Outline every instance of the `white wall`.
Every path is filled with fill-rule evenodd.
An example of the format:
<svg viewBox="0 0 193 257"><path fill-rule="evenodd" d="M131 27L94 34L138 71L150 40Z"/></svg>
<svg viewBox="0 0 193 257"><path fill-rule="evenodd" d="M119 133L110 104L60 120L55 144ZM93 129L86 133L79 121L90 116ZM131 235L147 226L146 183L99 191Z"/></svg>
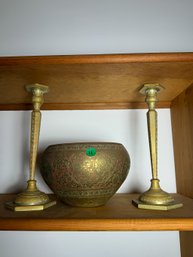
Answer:
<svg viewBox="0 0 193 257"><path fill-rule="evenodd" d="M193 0L187 0L140 0L32 0L0 0L0 56L27 55L77 54L94 53L112 53L193 51ZM92 256L153 256L165 256L176 257L180 256L178 232L110 233L82 233L14 232L0 232L0 257L25 256L42 256L42 251L47 256L91 256L89 249L93 249ZM121 142L127 147L132 159L132 165L130 173L120 192L139 190L143 191L148 186L150 173L147 146L146 124L144 111L136 111L102 111L91 112L87 111L57 112L44 112L40 143L40 151L48 144L62 141L93 140L116 141ZM0 112L0 192L15 192L22 189L27 178L28 164L29 112ZM159 111L160 119L160 136L159 159L160 177L164 190L175 192L175 183L169 109ZM40 176L38 175L39 186L42 190L49 191ZM87 126L93 128L92 133L88 133ZM107 125L107 116L110 121ZM101 246L100 251L97 245Z"/></svg>
<svg viewBox="0 0 193 257"><path fill-rule="evenodd" d="M4 232L0 236L0 244L1 248L0 253L0 257L25 257L79 257L77 256L84 257L131 257L153 257L157 256L166 257L179 257L179 248L175 246L178 239L178 234L173 232L131 232L133 233L125 232L51 232L18 232L16 233Z"/></svg>
<svg viewBox="0 0 193 257"><path fill-rule="evenodd" d="M140 52L192 51L193 47L193 31L192 27L193 19L193 0L96 0L16 0L0 0L0 55L34 55L57 54L95 53Z"/></svg>
<svg viewBox="0 0 193 257"><path fill-rule="evenodd" d="M127 179L118 192L143 192L150 186L151 173L146 118L146 110L93 110L91 111L42 111L42 123L41 130L39 151L42 152L48 145L66 142L77 142L84 141L88 142L93 141L98 142L102 141L122 143L127 149L131 158L131 168ZM0 161L1 165L0 182L0 193L5 193L18 192L24 187L29 174L28 171L30 120L31 115L29 111L18 111L14 112L8 111L2 112L0 114L1 127L0 125L0 141L3 146L0 150ZM165 190L171 192L176 191L171 129L170 112L167 108L158 110L159 116L159 166L160 172L159 176ZM38 174L39 185L42 190L49 192L49 189Z"/></svg>

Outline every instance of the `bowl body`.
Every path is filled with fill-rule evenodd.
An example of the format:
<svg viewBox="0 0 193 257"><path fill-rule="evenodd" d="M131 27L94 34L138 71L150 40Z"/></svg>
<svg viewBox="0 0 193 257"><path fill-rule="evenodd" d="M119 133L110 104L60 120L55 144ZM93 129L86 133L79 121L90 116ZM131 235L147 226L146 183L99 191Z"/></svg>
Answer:
<svg viewBox="0 0 193 257"><path fill-rule="evenodd" d="M51 145L44 152L41 167L41 174L48 185L59 198L66 203L73 206L84 207L92 207L104 205L110 197L112 197L121 185L127 176L130 165L130 159L128 153L122 144L114 143L73 143L69 144Z"/></svg>

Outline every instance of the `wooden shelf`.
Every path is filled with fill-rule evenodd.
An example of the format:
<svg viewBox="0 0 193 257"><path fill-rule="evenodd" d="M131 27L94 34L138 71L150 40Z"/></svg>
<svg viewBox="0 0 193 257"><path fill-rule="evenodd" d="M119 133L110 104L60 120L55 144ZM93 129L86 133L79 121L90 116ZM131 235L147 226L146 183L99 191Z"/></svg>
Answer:
<svg viewBox="0 0 193 257"><path fill-rule="evenodd" d="M193 256L193 175L192 170L193 160L193 53L155 53L151 54L125 54L103 55L49 56L14 57L0 57L0 110L24 110L31 109L31 97L25 90L24 85L38 83L49 85L50 93L45 95L45 103L42 109L49 110L96 109L109 109L146 108L144 97L138 92L143 83L159 83L166 88L159 96L158 108L170 107L172 124L176 173L178 194L174 197L184 204L183 208L167 211L161 211L139 210L131 204L131 199L136 199L138 195L117 194L103 207L86 209L70 207L60 202L55 206L41 212L30 212L15 213L4 208L5 202L15 199L15 195L0 195L0 230L18 230L83 231L123 231L180 230L180 236L182 257Z"/></svg>
<svg viewBox="0 0 193 257"><path fill-rule="evenodd" d="M193 200L181 195L174 195L174 197L184 203L183 207L175 210L165 211L156 211L142 210L138 209L131 204L132 199L135 199L139 196L135 194L117 194L111 198L105 206L96 208L77 208L68 206L60 202L57 203L57 205L43 211L37 212L13 212L5 208L5 202L15 199L15 195L0 195L0 230L9 230L54 231L146 231L177 230L184 231L193 230Z"/></svg>
<svg viewBox="0 0 193 257"><path fill-rule="evenodd" d="M156 82L161 84L167 89L160 94L159 99L158 107L170 107L171 101L175 98L193 83L193 53L164 53L160 54L137 54L93 55L65 56L43 56L21 57L0 57L0 110L21 110L30 109L31 98L24 88L25 84L40 83L48 85L50 89L50 93L45 96L45 102L43 109L51 110L58 109L113 109L136 108L143 108L147 106L144 103L144 97L140 95L138 91L142 84Z"/></svg>

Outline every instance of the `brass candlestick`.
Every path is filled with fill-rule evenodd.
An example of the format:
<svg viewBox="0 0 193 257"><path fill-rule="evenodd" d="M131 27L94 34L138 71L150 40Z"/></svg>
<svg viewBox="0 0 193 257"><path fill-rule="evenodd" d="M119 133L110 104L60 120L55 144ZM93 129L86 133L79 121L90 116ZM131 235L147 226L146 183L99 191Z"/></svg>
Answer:
<svg viewBox="0 0 193 257"><path fill-rule="evenodd" d="M40 108L43 103L43 94L48 92L48 87L43 85L37 84L33 84L31 85L27 85L26 88L27 91L32 94L33 110L31 116L31 130L30 153L30 177L27 182L27 186L26 190L18 195L17 196L14 202L10 202L6 204L7 207L15 211L29 211L42 210L49 207L57 203L49 199L49 197L44 193L38 190L36 184L35 175L35 171L39 138L41 119L41 115Z"/></svg>
<svg viewBox="0 0 193 257"><path fill-rule="evenodd" d="M164 88L158 84L146 84L141 88L140 92L146 96L145 100L148 105L149 109L147 113L148 130L149 142L151 162L152 174L151 185L148 191L144 192L139 198L138 200L133 200L134 205L135 205L139 208L143 209L164 210L168 210L178 208L184 206L180 203L176 202L170 194L162 190L160 186L158 177L157 158L157 113L155 109L155 105L157 101L157 93L161 91Z"/></svg>

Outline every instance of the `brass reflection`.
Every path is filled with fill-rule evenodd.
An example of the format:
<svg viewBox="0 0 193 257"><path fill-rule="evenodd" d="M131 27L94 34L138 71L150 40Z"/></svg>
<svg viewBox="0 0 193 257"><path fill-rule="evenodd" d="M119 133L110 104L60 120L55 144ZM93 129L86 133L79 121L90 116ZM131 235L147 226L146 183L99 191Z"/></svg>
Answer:
<svg viewBox="0 0 193 257"><path fill-rule="evenodd" d="M155 109L155 105L157 101L157 94L164 88L158 84L146 84L141 88L140 92L146 96L145 100L147 104L149 109L147 113L148 133L149 141L150 155L151 161L152 175L151 184L149 190L140 195L139 200L133 200L134 205L135 205L139 208L143 209L164 210L168 210L178 208L183 206L183 204L176 202L170 194L162 190L159 183L160 181L158 178L157 155L157 113Z"/></svg>

